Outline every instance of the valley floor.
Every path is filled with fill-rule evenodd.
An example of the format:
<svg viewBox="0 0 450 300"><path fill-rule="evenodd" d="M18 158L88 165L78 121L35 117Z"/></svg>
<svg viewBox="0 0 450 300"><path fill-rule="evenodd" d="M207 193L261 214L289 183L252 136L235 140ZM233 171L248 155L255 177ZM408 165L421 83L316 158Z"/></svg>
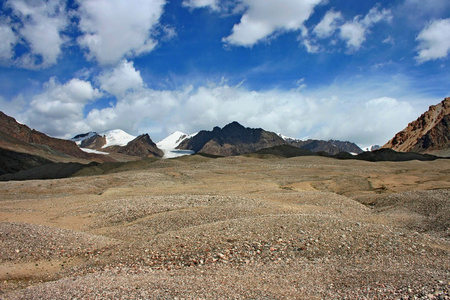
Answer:
<svg viewBox="0 0 450 300"><path fill-rule="evenodd" d="M144 168L105 175L40 181L0 182L0 299L7 299L231 299L450 299L450 160L373 163L353 160L342 161L323 157L302 157L287 159L260 159L247 157L209 158L194 155L175 159L155 161Z"/></svg>

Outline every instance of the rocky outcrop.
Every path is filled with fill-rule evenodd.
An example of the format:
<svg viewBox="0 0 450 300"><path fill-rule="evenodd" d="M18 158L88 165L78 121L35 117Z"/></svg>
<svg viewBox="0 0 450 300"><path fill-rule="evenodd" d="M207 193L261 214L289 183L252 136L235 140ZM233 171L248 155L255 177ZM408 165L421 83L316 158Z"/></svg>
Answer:
<svg viewBox="0 0 450 300"><path fill-rule="evenodd" d="M387 143L382 148L389 148L397 151L404 152L433 153L437 154L440 152L448 152L450 148L450 97L444 99L441 103L429 107L429 110L423 114L416 120L408 124L406 128L398 133Z"/></svg>
<svg viewBox="0 0 450 300"><path fill-rule="evenodd" d="M283 139L273 132L269 132L261 129L246 128L237 122L233 122L222 128L216 127L211 131L201 131L193 137L185 140L178 146L178 149L191 150L197 153L201 153L222 156L228 156L239 155L254 152L258 150L284 144L286 143Z"/></svg>

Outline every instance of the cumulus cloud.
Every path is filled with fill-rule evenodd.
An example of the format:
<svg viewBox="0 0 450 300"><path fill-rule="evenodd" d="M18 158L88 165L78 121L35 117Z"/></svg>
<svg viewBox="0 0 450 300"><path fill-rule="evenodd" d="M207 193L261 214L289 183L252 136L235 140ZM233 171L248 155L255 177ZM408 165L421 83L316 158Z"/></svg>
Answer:
<svg viewBox="0 0 450 300"><path fill-rule="evenodd" d="M17 116L26 109L28 104L26 100L24 99L23 95L19 95L10 100L6 100L4 97L0 96L0 103L1 111L10 116Z"/></svg>
<svg viewBox="0 0 450 300"><path fill-rule="evenodd" d="M389 21L393 18L390 10L384 9L381 10L376 6L371 9L363 19L360 18L360 16L356 16L353 20L344 24L340 28L340 36L346 43L348 49L353 50L358 50L366 39L366 36L369 31L370 27L377 23L381 21Z"/></svg>
<svg viewBox="0 0 450 300"><path fill-rule="evenodd" d="M96 89L89 82L78 79L73 79L64 84L59 83L56 78L52 77L44 86L44 91L40 94L34 96L31 100L29 109L19 116L27 125L54 136L64 136L68 133L72 133L74 130L83 132L87 128L83 121L83 110L86 104L100 97L101 93Z"/></svg>
<svg viewBox="0 0 450 300"><path fill-rule="evenodd" d="M231 86L225 81L197 87L189 85L172 90L153 90L143 84L139 72L134 67L132 62L122 61L117 67L99 75L98 82L100 88L115 96L115 101L111 101L107 106L96 105L97 108L90 108L93 102L102 97L101 91L93 86L89 81L73 79L63 84L52 78L45 84L43 92L32 97L29 105L25 111L17 115L19 120L50 135L69 138L77 134L89 131L101 131L119 128L133 134L149 133L156 142L176 130L192 133L205 129L210 130L215 126L223 126L235 120L246 126L262 128L289 136L300 138L336 139L353 141L362 146L384 143L421 113L413 109L409 101L413 101L414 92L400 95L398 91L405 91L406 80L391 78L387 84L386 79L357 81L354 77L347 82L337 82L327 87L312 89L306 86L305 79L298 83L303 87L290 90L275 89L263 91L251 90L240 84ZM24 101L18 98L14 101L16 109ZM128 76L134 78L126 82L120 82ZM0 105L6 101L0 97Z"/></svg>
<svg viewBox="0 0 450 300"><path fill-rule="evenodd" d="M132 57L147 53L153 50L157 43L152 37L152 31L158 23L163 11L163 7L167 1L163 0L79 0L79 26L83 34L78 40L78 43L88 51L88 57L97 60L101 65L114 64L121 60L124 56L128 57Z"/></svg>
<svg viewBox="0 0 450 300"><path fill-rule="evenodd" d="M220 10L219 3L219 1L217 0L184 0L182 3L183 6L193 9L198 8L205 8L207 7L214 11L216 11Z"/></svg>
<svg viewBox="0 0 450 300"><path fill-rule="evenodd" d="M365 41L366 37L365 38L366 29L361 23L357 22L347 22L340 27L340 37L344 40L346 41L347 47L348 48L358 50L361 46L364 41Z"/></svg>
<svg viewBox="0 0 450 300"><path fill-rule="evenodd" d="M115 68L104 72L98 76L98 80L100 83L100 87L105 91L111 94L116 96L120 96L129 91L138 89L144 86L144 84L139 71L136 70L133 65L133 62L129 62L124 60Z"/></svg>
<svg viewBox="0 0 450 300"><path fill-rule="evenodd" d="M328 11L319 23L314 28L312 31L313 37L304 37L303 42L308 52L313 53L317 52L321 49L318 45L318 40L334 37L345 42L346 48L350 51L355 51L359 50L366 39L371 27L377 23L383 21L390 22L392 19L392 12L387 9L380 9L378 5L376 5L363 17L359 15L354 17L352 21L345 21L341 12L337 12L333 10Z"/></svg>
<svg viewBox="0 0 450 300"><path fill-rule="evenodd" d="M332 35L337 29L339 25L340 20L343 18L341 13L331 10L326 13L326 14L320 22L315 26L313 31L316 36L320 38L326 38Z"/></svg>
<svg viewBox="0 0 450 300"><path fill-rule="evenodd" d="M192 133L204 129L210 130L215 126L223 126L235 120L246 126L257 127L295 137L302 138L307 137L312 138L349 140L364 146L375 143L384 144L397 132L402 129L413 119L417 117L417 113L408 102L392 97L385 97L377 86L373 86L372 92L368 91L368 87L361 83L356 85L367 92L354 95L357 88L338 84L327 90L320 89L314 90L303 89L258 91L250 90L240 85L232 86L222 82L214 85L194 87L187 86L174 90L166 90L158 91L144 87L130 91L117 97L117 102L107 107L91 110L83 121L91 130L100 131L117 128L136 134L147 132L151 134L152 139L159 140L176 130ZM392 94L392 90L386 86L386 94ZM72 131L72 135L79 133Z"/></svg>
<svg viewBox="0 0 450 300"><path fill-rule="evenodd" d="M8 25L4 24L0 24L0 39L3 43L0 43L0 60L10 60L13 56L14 55L13 51L13 47L16 43L17 42L17 38L12 29Z"/></svg>
<svg viewBox="0 0 450 300"><path fill-rule="evenodd" d="M419 34L416 39L419 43L418 48L418 54L415 58L417 62L422 63L431 60L441 59L447 57L450 51L450 18L446 19L434 20L427 24L423 30Z"/></svg>
<svg viewBox="0 0 450 300"><path fill-rule="evenodd" d="M65 42L65 39L61 32L68 26L69 22L67 14L65 12L65 1L61 0L35 1L17 0L10 0L6 2L6 6L11 8L14 15L20 20L20 24L15 24L20 35L27 43L30 49L29 53L22 55L20 59L22 66L29 68L47 67L56 63L61 53L61 48ZM10 46L14 40L10 36Z"/></svg>
<svg viewBox="0 0 450 300"><path fill-rule="evenodd" d="M304 21L308 20L313 11L315 6L322 2L322 0L287 0L271 1L249 0L243 0L244 5L248 8L241 18L240 23L233 25L232 34L222 40L226 43L232 45L249 47L261 40L269 37L273 34L279 32L297 30L302 29Z"/></svg>

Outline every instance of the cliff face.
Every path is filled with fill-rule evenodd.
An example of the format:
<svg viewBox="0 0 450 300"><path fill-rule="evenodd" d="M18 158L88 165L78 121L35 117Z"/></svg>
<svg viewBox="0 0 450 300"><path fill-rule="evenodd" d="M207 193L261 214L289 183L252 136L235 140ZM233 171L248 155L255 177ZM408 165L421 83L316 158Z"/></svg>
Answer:
<svg viewBox="0 0 450 300"><path fill-rule="evenodd" d="M416 120L412 122L403 130L398 133L387 143L382 148L390 148L396 151L405 152L432 153L447 152L450 148L450 97L444 99L442 102L436 105L430 106L429 110L423 114Z"/></svg>

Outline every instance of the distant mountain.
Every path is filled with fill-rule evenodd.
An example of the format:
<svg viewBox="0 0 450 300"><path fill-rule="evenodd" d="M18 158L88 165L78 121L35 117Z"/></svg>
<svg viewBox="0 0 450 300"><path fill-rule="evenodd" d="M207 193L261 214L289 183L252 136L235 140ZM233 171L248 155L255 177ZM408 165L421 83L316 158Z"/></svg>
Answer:
<svg viewBox="0 0 450 300"><path fill-rule="evenodd" d="M346 152L355 154L359 154L363 152L363 150L355 144L347 141L329 140L328 141L320 140L309 139L305 141L303 140L296 139L285 137L283 137L287 144L314 152L325 152L331 155L337 154L341 152Z"/></svg>
<svg viewBox="0 0 450 300"><path fill-rule="evenodd" d="M314 152L286 144L284 145L267 148L248 154L247 155L251 157L265 158L278 157L286 158L308 156L319 156L343 160L361 160L373 162L386 161L408 161L412 160L431 161L438 159L445 159L433 155L416 153L410 152L406 153L402 152L397 152L391 149L380 149L369 152L363 152L357 155L353 155L346 152L341 152L335 155L331 155L325 152Z"/></svg>
<svg viewBox="0 0 450 300"><path fill-rule="evenodd" d="M109 153L118 153L142 158L149 157L162 157L164 154L151 139L148 134L144 134L137 137L129 134L122 130L118 129L114 129L101 133L91 132L75 136L71 140L76 142L83 151L88 151L87 149Z"/></svg>
<svg viewBox="0 0 450 300"><path fill-rule="evenodd" d="M379 145L373 145L371 146L370 146L363 148L363 151L367 152L371 152L377 150L381 148Z"/></svg>
<svg viewBox="0 0 450 300"><path fill-rule="evenodd" d="M114 129L116 130L111 130L100 133L92 132L87 133L78 135L72 138L71 140L76 142L82 149L85 148L95 150L103 151L103 149L112 146L126 146L130 142L136 138L136 136L131 135L120 129Z"/></svg>
<svg viewBox="0 0 450 300"><path fill-rule="evenodd" d="M429 107L429 110L423 114L416 120L412 122L403 130L398 133L387 143L382 148L389 148L397 151L404 152L430 153L442 156L450 156L450 97L444 99L441 103Z"/></svg>
<svg viewBox="0 0 450 300"><path fill-rule="evenodd" d="M108 151L115 150L115 152L125 154L131 156L136 156L144 158L149 157L163 157L164 153L161 149L160 150L154 142L153 142L148 134L142 134L131 141L124 146L110 146L106 148Z"/></svg>
<svg viewBox="0 0 450 300"><path fill-rule="evenodd" d="M222 156L228 156L244 154L254 152L261 149L275 146L285 144L285 141L275 133L266 131L261 129L246 128L237 122L233 122L222 128L214 127L212 131L201 131L194 136L186 139L180 143L177 149L186 150L191 150L197 153Z"/></svg>

